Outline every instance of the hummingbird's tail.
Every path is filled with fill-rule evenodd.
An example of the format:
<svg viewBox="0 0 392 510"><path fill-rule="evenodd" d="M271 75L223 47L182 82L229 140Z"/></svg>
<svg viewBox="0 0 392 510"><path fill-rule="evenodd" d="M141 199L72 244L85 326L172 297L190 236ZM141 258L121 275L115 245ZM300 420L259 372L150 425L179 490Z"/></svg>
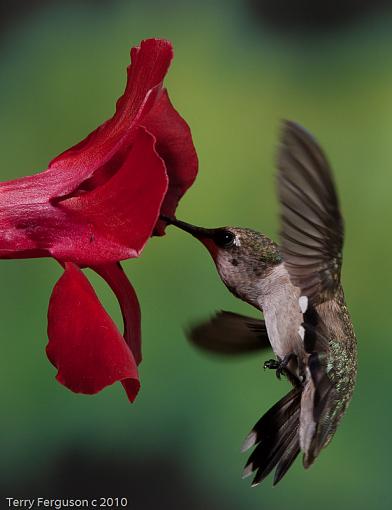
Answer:
<svg viewBox="0 0 392 510"><path fill-rule="evenodd" d="M276 467L273 485L277 484L285 474L290 467L300 451L299 433L300 408L302 387L295 387L284 397L273 406L256 424L246 439L243 445L242 451L246 451L250 447L257 446L246 463L243 474L244 478L257 471L252 483L252 487L258 485Z"/></svg>

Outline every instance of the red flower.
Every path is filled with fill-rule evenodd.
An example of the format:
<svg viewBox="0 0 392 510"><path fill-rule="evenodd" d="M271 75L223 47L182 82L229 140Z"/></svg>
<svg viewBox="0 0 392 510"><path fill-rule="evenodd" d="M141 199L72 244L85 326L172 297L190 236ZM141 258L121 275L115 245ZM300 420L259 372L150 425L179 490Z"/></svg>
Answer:
<svg viewBox="0 0 392 510"><path fill-rule="evenodd" d="M174 109L162 84L173 55L172 45L167 41L150 38L131 50L131 63L124 95L118 100L115 115L100 126L85 139L53 160L46 171L12 181L0 183L0 258L53 257L63 265L65 272L55 286L50 301L48 315L48 357L58 370L57 379L72 391L84 393L95 393L116 381L121 381L131 402L135 398L139 388L137 365L141 360L140 333L140 311L136 295L118 261L139 255L157 223L159 214L173 215L179 200L195 179L197 171L197 158L188 126ZM124 336L120 333L100 303L92 287L80 269L91 266L109 284L119 301L124 321ZM163 235L164 223L158 222L155 233Z"/></svg>

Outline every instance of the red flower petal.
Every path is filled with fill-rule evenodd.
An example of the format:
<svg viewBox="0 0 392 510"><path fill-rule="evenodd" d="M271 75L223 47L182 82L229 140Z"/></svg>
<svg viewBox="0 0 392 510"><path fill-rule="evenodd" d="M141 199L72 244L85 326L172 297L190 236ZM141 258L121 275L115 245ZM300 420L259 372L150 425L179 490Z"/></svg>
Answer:
<svg viewBox="0 0 392 510"><path fill-rule="evenodd" d="M15 203L25 203L30 204L43 203L71 193L80 186L82 182L91 177L98 168L104 165L122 149L128 147L142 118L149 110L160 93L162 86L162 82L173 57L173 50L170 41L155 39L149 39L142 42L140 46L131 49L132 64L128 68L128 78L124 94L117 102L116 111L113 117L101 125L81 142L52 160L46 171L2 184L2 194L7 194L6 200Z"/></svg>
<svg viewBox="0 0 392 510"><path fill-rule="evenodd" d="M49 303L48 320L48 331L49 341L46 350L49 359L58 370L56 378L62 384L74 392L79 393L94 394L117 381L122 381L131 402L135 399L140 386L136 364L131 351L112 320L100 303L91 285L78 267L71 263L66 263L64 273L55 286Z"/></svg>
<svg viewBox="0 0 392 510"><path fill-rule="evenodd" d="M164 214L173 215L179 199L194 180L197 170L197 159L188 126L171 105L166 92L161 93L162 81L172 58L172 45L166 41L151 39L142 42L140 47L131 49L132 64L128 69L128 80L124 96L118 101L115 115L96 130L83 141L53 160L48 170L36 175L0 184L0 258L51 256L63 261L72 261L80 265L98 265L138 256L151 233L167 188L166 168L156 152L162 157L167 167L170 183L162 210ZM153 135L157 143L145 133L140 133L142 124ZM163 234L163 222L156 231Z"/></svg>
<svg viewBox="0 0 392 510"><path fill-rule="evenodd" d="M119 145L129 144L132 140L134 128L139 125L142 118L150 109L161 91L163 80L173 57L173 50L170 41L156 39L148 39L141 42L140 47L131 48L131 59L132 63L127 70L128 75L127 84L123 95L117 102L115 115L99 127L84 140L54 159L50 164L50 168L60 168L64 170L78 168L80 172L85 172L84 179L91 176L93 172L107 162L120 149Z"/></svg>
<svg viewBox="0 0 392 510"><path fill-rule="evenodd" d="M155 141L152 135L139 128L135 141L121 168L109 181L90 192L60 202L58 208L67 215L64 225L66 229L50 250L55 259L72 260L82 265L95 265L138 256L150 236L159 213L161 203L167 188L167 177L164 163L154 150Z"/></svg>
<svg viewBox="0 0 392 510"><path fill-rule="evenodd" d="M157 144L156 149L165 162L166 167L169 179L169 185L168 190L161 208L161 213L169 216L173 216L180 199L186 191L193 183L196 177L198 169L198 160L189 127L185 121L172 106L166 90L165 90L154 106L143 120L143 125L157 138ZM160 221L155 232L159 235L164 234L164 222Z"/></svg>
<svg viewBox="0 0 392 510"><path fill-rule="evenodd" d="M2 240L0 247L0 258L47 254L63 261L72 261L85 266L101 264L138 256L149 237L156 222L162 201L167 188L167 177L164 163L156 153L154 137L142 128L138 128L134 144L116 174L104 184L93 190L57 203L37 204L30 204L23 201L9 204L6 210L0 211L0 236Z"/></svg>
<svg viewBox="0 0 392 510"><path fill-rule="evenodd" d="M96 266L91 268L98 274L108 283L118 300L122 313L124 324L124 337L132 352L138 366L142 360L141 349L141 315L139 303L135 292L120 264L109 264L102 266Z"/></svg>
<svg viewBox="0 0 392 510"><path fill-rule="evenodd" d="M48 357L58 370L57 379L74 392L95 393L116 381L121 381L132 402L140 388L136 365L141 360L140 311L136 295L117 261L139 255L157 222L161 208L164 214L173 215L179 200L194 180L197 172L197 159L188 126L171 105L166 92L162 92L162 83L173 56L172 45L167 41L152 39L142 42L140 46L131 50L132 65L128 69L128 78L124 95L119 99L114 116L99 127L84 140L54 159L45 172L0 184L0 258L51 256L65 263L65 271L53 290L48 313ZM118 298L123 316L125 329L123 338L100 303L93 289L78 266L91 266L108 282ZM163 222L157 232L163 234Z"/></svg>

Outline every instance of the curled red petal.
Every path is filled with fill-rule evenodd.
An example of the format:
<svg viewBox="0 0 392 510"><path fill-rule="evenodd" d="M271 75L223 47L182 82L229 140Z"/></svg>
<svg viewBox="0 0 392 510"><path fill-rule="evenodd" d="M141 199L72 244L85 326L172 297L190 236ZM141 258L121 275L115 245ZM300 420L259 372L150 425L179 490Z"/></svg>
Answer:
<svg viewBox="0 0 392 510"><path fill-rule="evenodd" d="M140 46L131 49L131 64L127 70L127 84L123 95L117 102L116 111L113 117L100 126L83 140L51 161L49 168L68 172L78 168L79 184L92 176L99 169L111 162L112 158L133 142L135 131L141 120L148 112L161 92L163 80L173 57L173 50L170 41L158 39L148 39L141 42ZM74 192L75 188L69 189L64 194Z"/></svg>
<svg viewBox="0 0 392 510"><path fill-rule="evenodd" d="M84 265L94 265L138 256L150 236L157 219L162 201L167 189L167 176L164 163L156 153L154 136L139 127L137 136L131 149L121 168L109 181L90 192L62 201L58 205L70 220L63 238L51 248L51 253L55 258L63 260L70 259Z"/></svg>
<svg viewBox="0 0 392 510"><path fill-rule="evenodd" d="M58 370L56 379L72 391L78 393L94 394L117 381L121 381L125 387L128 397L131 402L135 399L140 386L136 363L132 353L113 321L102 306L91 285L78 267L71 263L66 263L64 273L54 287L49 305L48 316L48 331L49 341L46 350L49 359Z"/></svg>
<svg viewBox="0 0 392 510"><path fill-rule="evenodd" d="M34 256L35 253L45 253L63 261L72 261L80 265L88 266L107 263L138 256L150 236L156 222L167 187L167 176L164 163L155 150L155 137L139 127L133 144L116 174L101 186L89 192L57 202L42 204L28 204L24 202L11 204L2 212L0 203L0 257Z"/></svg>
<svg viewBox="0 0 392 510"><path fill-rule="evenodd" d="M128 69L128 80L124 95L119 99L115 115L81 142L53 160L48 170L36 175L0 184L0 258L52 256L62 261L72 261L82 266L104 264L138 256L156 223L163 200L161 213L172 216L181 197L193 182L197 172L197 158L188 126L172 106L166 92L162 90L162 82L173 55L172 45L167 41L150 38L131 50L132 64ZM163 234L164 222L159 222L155 233Z"/></svg>
<svg viewBox="0 0 392 510"><path fill-rule="evenodd" d="M118 300L122 314L124 325L124 338L132 352L138 366L142 360L141 347L141 315L140 308L136 293L120 264L121 263L113 264L91 267L98 274L108 283Z"/></svg>
<svg viewBox="0 0 392 510"><path fill-rule="evenodd" d="M0 198L0 210L7 201L16 204L45 204L52 199L68 195L76 190L84 181L88 179L100 168L108 164L116 155L129 147L136 133L136 129L142 119L148 112L161 92L163 80L173 57L173 50L170 41L158 39L148 39L141 42L140 47L132 48L131 53L132 64L128 68L128 77L126 87L123 95L117 102L116 111L113 117L105 122L89 135L84 140L51 161L49 168L45 171L34 175L11 181L1 183Z"/></svg>
<svg viewBox="0 0 392 510"><path fill-rule="evenodd" d="M180 198L193 183L196 177L198 169L198 160L196 151L193 143L190 129L188 125L185 121L174 108L171 103L166 90L165 90L160 97L154 106L143 120L143 125L156 137L157 141L156 149L165 162L169 180L169 185L161 210L162 214L173 217ZM160 221L155 230L155 234L162 235L164 232L164 222Z"/></svg>

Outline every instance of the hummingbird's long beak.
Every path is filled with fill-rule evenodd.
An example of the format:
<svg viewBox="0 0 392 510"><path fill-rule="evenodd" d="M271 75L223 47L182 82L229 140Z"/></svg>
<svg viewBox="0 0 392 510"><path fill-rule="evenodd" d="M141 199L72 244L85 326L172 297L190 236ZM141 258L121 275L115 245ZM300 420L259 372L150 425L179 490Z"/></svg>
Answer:
<svg viewBox="0 0 392 510"><path fill-rule="evenodd" d="M197 226L178 220L175 218L169 217L161 214L160 219L185 231L189 233L193 236L200 240L211 238L215 230L216 229L209 229Z"/></svg>

